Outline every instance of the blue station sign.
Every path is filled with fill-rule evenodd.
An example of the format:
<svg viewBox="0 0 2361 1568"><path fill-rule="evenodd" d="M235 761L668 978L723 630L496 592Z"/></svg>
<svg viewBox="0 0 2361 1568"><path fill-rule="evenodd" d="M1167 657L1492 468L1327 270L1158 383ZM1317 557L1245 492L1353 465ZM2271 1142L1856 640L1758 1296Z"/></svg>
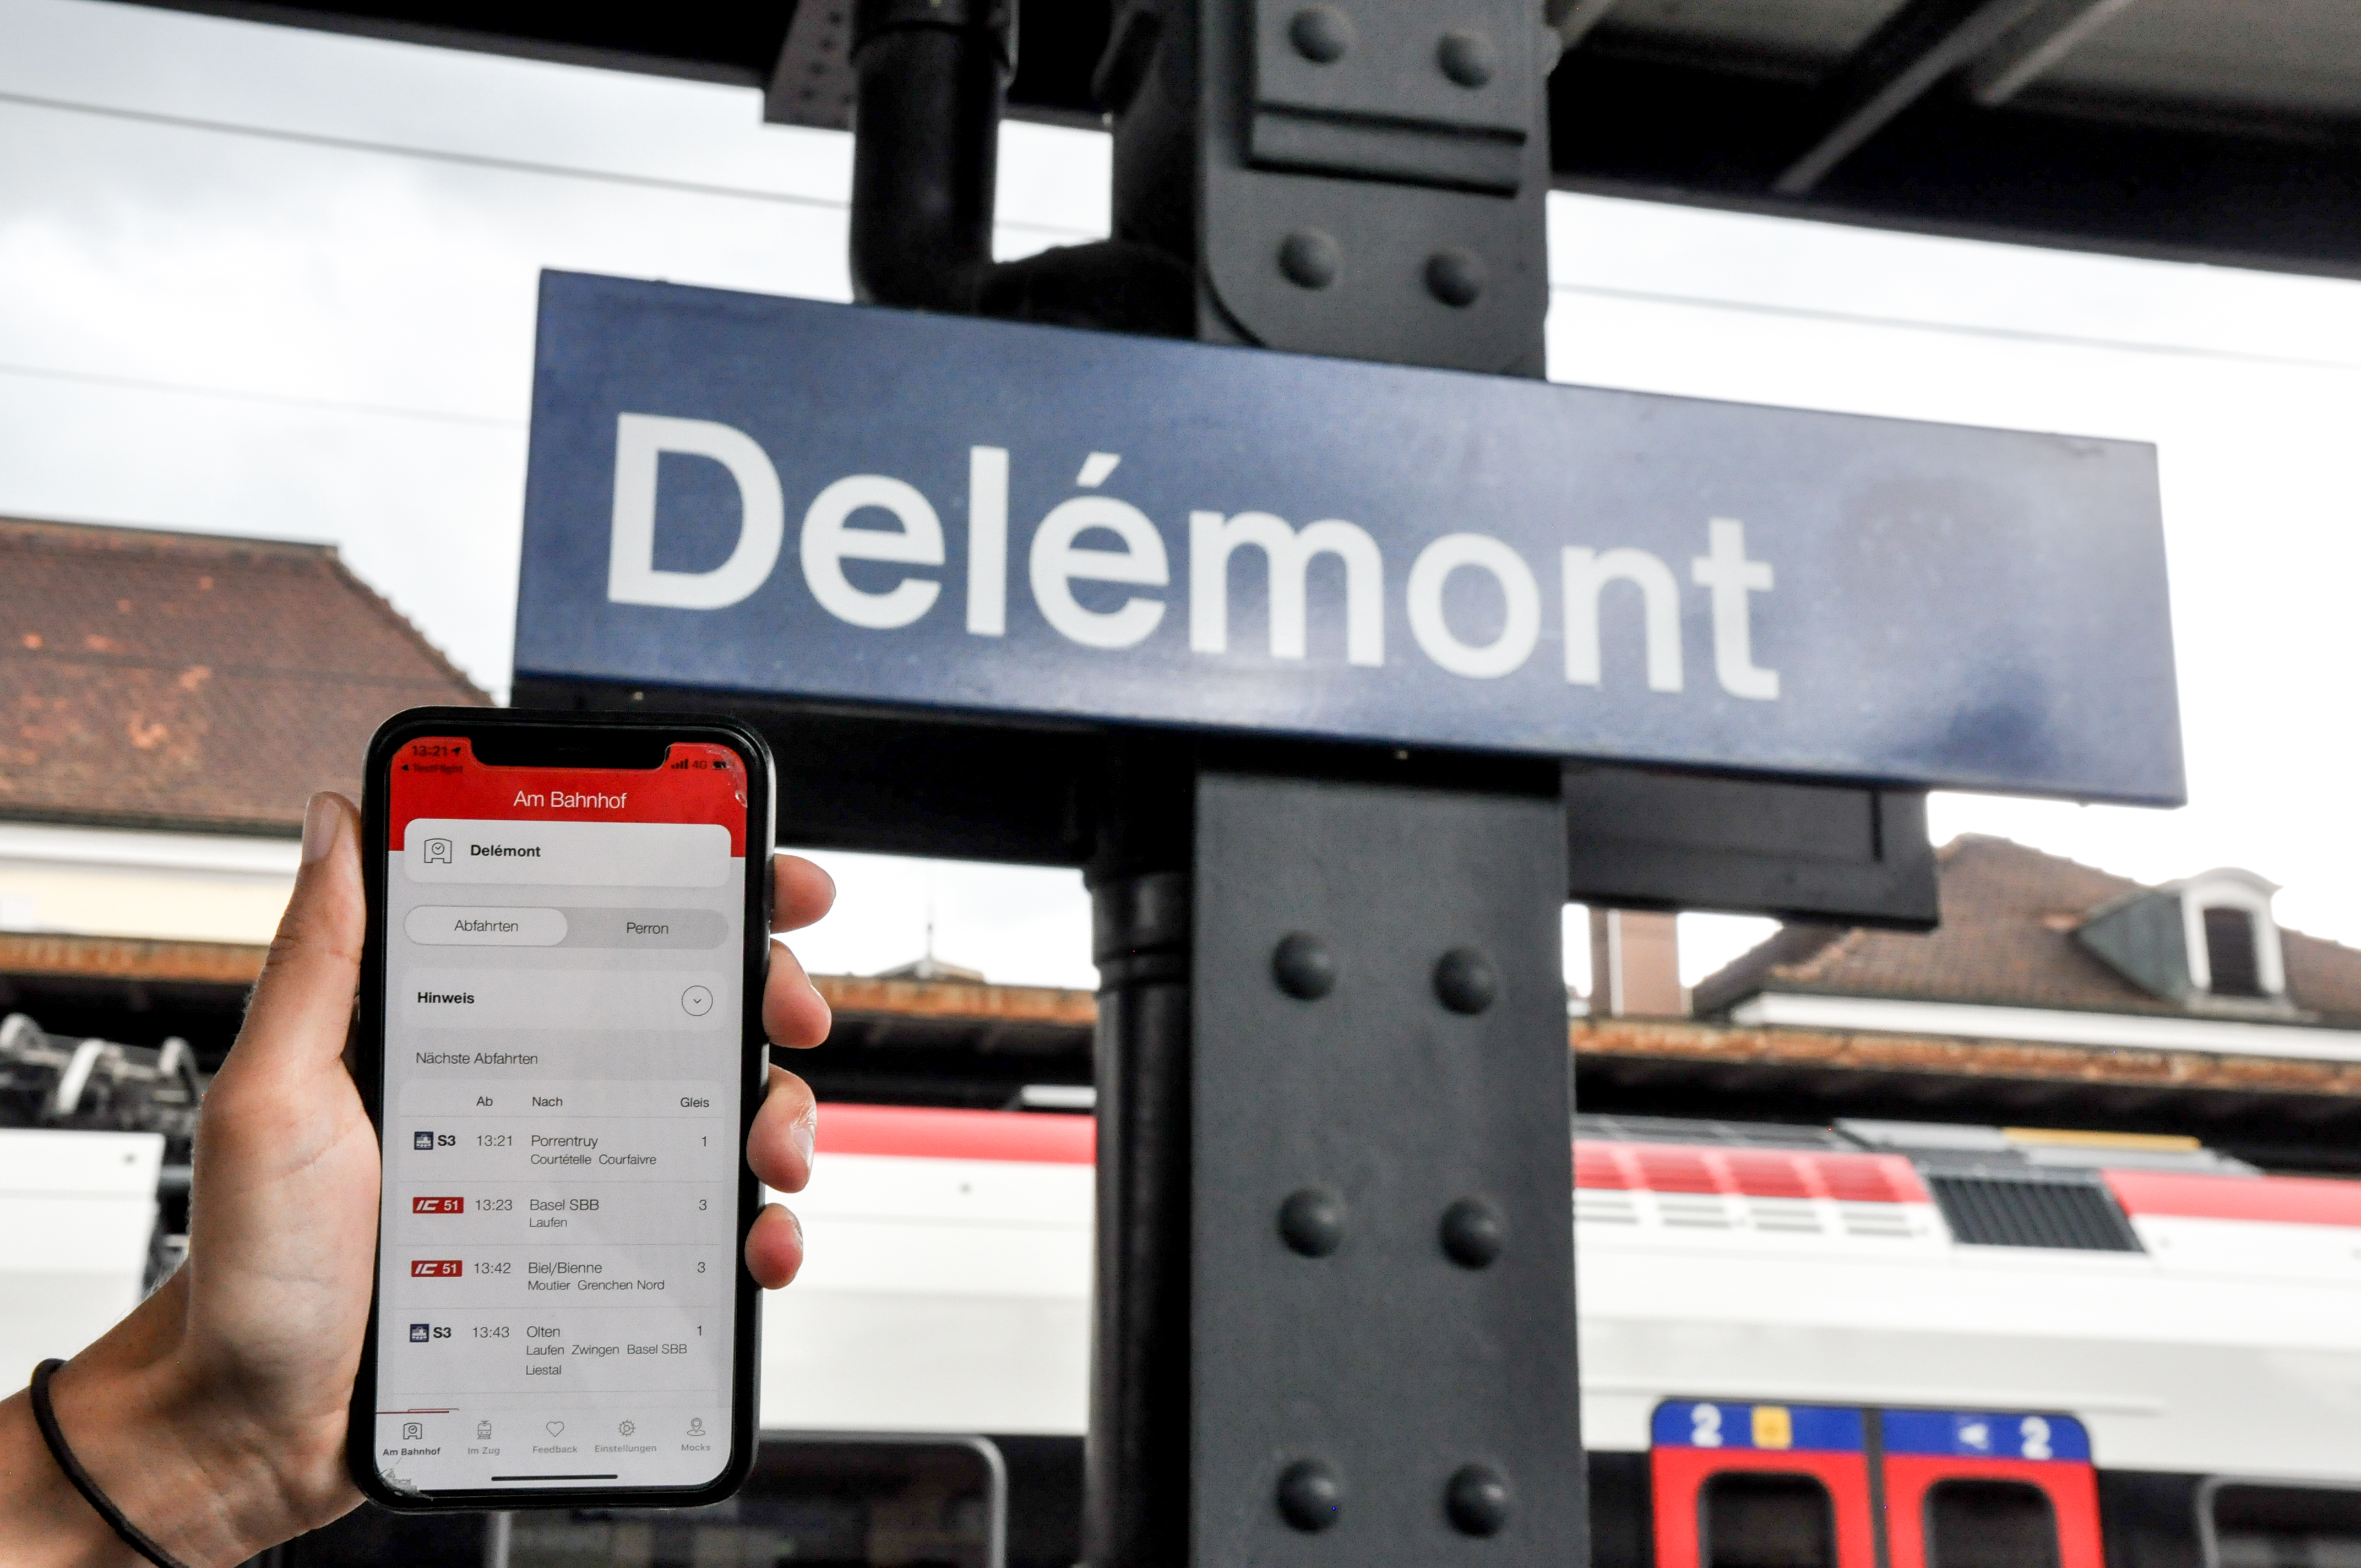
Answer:
<svg viewBox="0 0 2361 1568"><path fill-rule="evenodd" d="M638 683L851 704L1481 750L1841 780L2171 805L2184 795L2154 452L2136 444L1797 411L556 273L543 280L516 652L519 676Z"/></svg>

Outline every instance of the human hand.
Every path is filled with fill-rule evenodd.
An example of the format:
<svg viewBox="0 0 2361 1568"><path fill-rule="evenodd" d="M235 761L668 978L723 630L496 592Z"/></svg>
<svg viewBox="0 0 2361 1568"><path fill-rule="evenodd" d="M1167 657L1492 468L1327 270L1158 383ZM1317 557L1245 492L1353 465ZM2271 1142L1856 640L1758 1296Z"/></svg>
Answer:
<svg viewBox="0 0 2361 1568"><path fill-rule="evenodd" d="M196 1135L190 1255L174 1277L55 1376L51 1399L62 1431L90 1475L132 1521L193 1568L231 1564L342 1515L360 1499L343 1464L348 1405L365 1332L375 1256L379 1166L378 1143L343 1058L355 1005L365 919L357 813L342 795L321 794L306 810L302 869L236 1043L205 1095ZM39 1568L137 1561L70 1486L44 1449L25 1392L0 1403L0 1562ZM817 1116L803 1080L774 1066L748 1141L749 1166L769 1187L793 1193L808 1180ZM829 1012L790 952L775 946L762 1007L765 1030L776 1045L808 1047L827 1036ZM790 1282L803 1260L801 1226L775 1203L763 1209L744 1242L749 1271L768 1288ZM821 918L834 898L833 883L813 863L782 854L773 864L779 930L793 930Z"/></svg>

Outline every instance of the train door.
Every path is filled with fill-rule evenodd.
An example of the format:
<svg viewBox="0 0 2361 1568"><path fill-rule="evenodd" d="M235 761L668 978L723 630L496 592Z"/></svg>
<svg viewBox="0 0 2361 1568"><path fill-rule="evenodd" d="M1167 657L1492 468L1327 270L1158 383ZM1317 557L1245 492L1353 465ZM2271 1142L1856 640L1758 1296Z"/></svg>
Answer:
<svg viewBox="0 0 2361 1568"><path fill-rule="evenodd" d="M1653 1415L1650 1463L1657 1568L1876 1568L1864 1420L1859 1409L1817 1406L1675 1401L1660 1405Z"/></svg>
<svg viewBox="0 0 2361 1568"><path fill-rule="evenodd" d="M1892 1410L1880 1415L1883 1483L1890 1568L2101 1568L2103 1562L2095 1475L2085 1429L2070 1417L2050 1414Z"/></svg>

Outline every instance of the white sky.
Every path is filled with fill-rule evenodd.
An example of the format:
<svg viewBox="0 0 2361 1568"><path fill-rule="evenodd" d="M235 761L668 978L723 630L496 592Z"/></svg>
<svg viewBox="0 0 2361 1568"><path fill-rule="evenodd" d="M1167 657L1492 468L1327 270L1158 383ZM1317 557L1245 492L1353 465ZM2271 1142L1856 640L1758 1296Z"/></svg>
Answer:
<svg viewBox="0 0 2361 1568"><path fill-rule="evenodd" d="M754 92L429 49L80 0L0 0L0 513L328 541L482 685L508 685L537 271L552 267L843 300L847 137L763 124ZM1934 836L1992 831L2148 881L2236 863L2282 883L2285 923L2361 946L2361 863L2346 794L2361 749L2351 709L2361 575L2361 284L1943 240L1560 194L1551 198L1553 378L1741 400L2149 440L2159 447L2192 804L2179 813L1938 795ZM840 916L798 945L816 970L871 971L915 956L931 907L940 955L1004 980L1088 985L1087 909L1074 873L829 856L845 892ZM1101 136L1013 124L1003 134L1000 250L1009 256L1105 232L1107 150ZM1684 969L1693 981L1763 934L1766 922L1685 916Z"/></svg>

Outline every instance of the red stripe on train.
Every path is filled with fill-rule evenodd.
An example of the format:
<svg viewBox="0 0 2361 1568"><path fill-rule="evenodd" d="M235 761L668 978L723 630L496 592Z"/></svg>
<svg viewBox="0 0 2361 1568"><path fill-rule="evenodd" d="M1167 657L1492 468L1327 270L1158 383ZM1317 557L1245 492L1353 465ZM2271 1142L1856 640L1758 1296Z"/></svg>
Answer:
<svg viewBox="0 0 2361 1568"><path fill-rule="evenodd" d="M2103 1172L2107 1182L2127 1214L2361 1227L2361 1182L2325 1179L2222 1176L2192 1173L2113 1169Z"/></svg>
<svg viewBox="0 0 2361 1568"><path fill-rule="evenodd" d="M818 1107L818 1153L1086 1165L1093 1164L1095 1124L1093 1117L1068 1113L1001 1112L881 1106L829 1102Z"/></svg>
<svg viewBox="0 0 2361 1568"><path fill-rule="evenodd" d="M1930 1201L1909 1161L1901 1156L1579 1141L1575 1145L1576 1188L1793 1199L1826 1198L1846 1202L1924 1203Z"/></svg>
<svg viewBox="0 0 2361 1568"><path fill-rule="evenodd" d="M1927 1202L1928 1198L1907 1160L1895 1156L1728 1149L1681 1146L1609 1144L1583 1140L1574 1146L1576 1187L1728 1194L1771 1198L1828 1198L1846 1202ZM1089 1165L1094 1161L1095 1123L1083 1115L895 1107L831 1102L820 1107L818 1146L819 1153Z"/></svg>

